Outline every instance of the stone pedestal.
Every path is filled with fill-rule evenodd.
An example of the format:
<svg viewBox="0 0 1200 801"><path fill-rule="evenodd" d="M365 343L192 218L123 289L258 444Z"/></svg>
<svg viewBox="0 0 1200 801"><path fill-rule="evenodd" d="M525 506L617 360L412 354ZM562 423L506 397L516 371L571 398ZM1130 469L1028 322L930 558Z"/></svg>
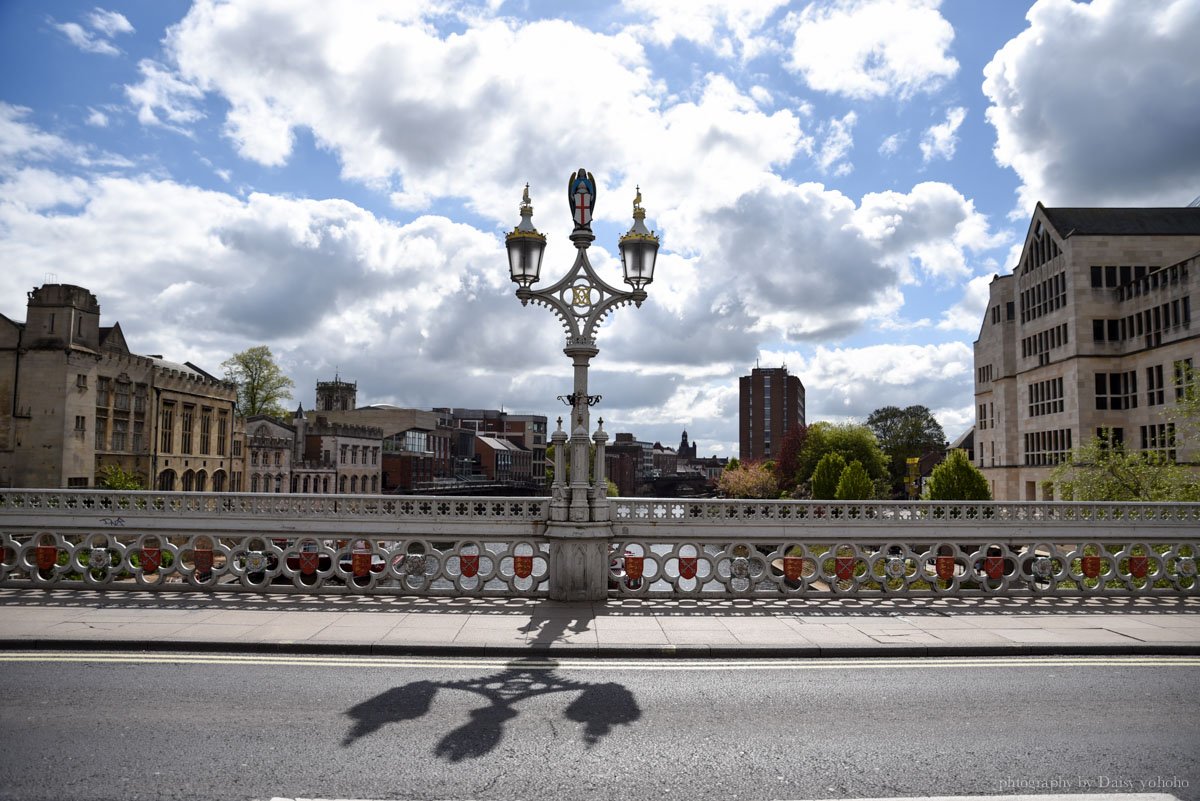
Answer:
<svg viewBox="0 0 1200 801"><path fill-rule="evenodd" d="M609 569L609 544L613 529L609 523L552 523L547 526L546 535L550 542L549 589L551 599L561 601L601 601L607 598Z"/></svg>

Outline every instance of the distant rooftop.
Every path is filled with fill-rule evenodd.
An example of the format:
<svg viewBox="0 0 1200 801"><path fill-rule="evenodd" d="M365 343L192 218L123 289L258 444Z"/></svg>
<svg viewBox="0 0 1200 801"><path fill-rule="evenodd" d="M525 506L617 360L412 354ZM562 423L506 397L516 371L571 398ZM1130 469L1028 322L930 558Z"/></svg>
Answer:
<svg viewBox="0 0 1200 801"><path fill-rule="evenodd" d="M1074 235L1200 235L1200 207L1124 208L1043 208L1044 213L1057 232L1064 237Z"/></svg>

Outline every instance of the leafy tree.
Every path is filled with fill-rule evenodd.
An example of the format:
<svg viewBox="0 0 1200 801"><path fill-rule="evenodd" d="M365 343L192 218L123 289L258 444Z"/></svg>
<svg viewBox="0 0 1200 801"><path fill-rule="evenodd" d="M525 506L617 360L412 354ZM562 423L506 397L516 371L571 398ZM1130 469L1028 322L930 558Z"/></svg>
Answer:
<svg viewBox="0 0 1200 801"><path fill-rule="evenodd" d="M236 354L222 364L227 380L237 384L238 404L241 414L247 417L260 414L283 418L287 413L282 402L291 398L290 389L294 387L294 382L281 371L267 346L259 345Z"/></svg>
<svg viewBox="0 0 1200 801"><path fill-rule="evenodd" d="M1177 445L1181 448L1200 449L1200 373L1182 363L1178 363L1175 370L1175 382L1177 390L1181 390L1181 394L1177 397L1175 405L1168 410L1167 415L1175 425Z"/></svg>
<svg viewBox="0 0 1200 801"><path fill-rule="evenodd" d="M1200 501L1200 487L1196 484L1193 473L1153 452L1130 452L1102 437L1095 437L1082 446L1071 451L1067 460L1056 466L1051 473L1051 482L1064 500L1093 501L1172 501L1191 502Z"/></svg>
<svg viewBox="0 0 1200 801"><path fill-rule="evenodd" d="M732 467L728 466L722 473L718 482L718 490L728 498L778 498L779 490L774 472L761 462L744 462Z"/></svg>
<svg viewBox="0 0 1200 801"><path fill-rule="evenodd" d="M988 483L983 474L970 462L965 451L960 449L953 449L945 460L934 468L926 486L926 498L930 500L991 500L991 495Z"/></svg>
<svg viewBox="0 0 1200 801"><path fill-rule="evenodd" d="M837 484L835 495L837 500L864 500L873 498L875 494L875 486L860 462L854 460L842 472Z"/></svg>
<svg viewBox="0 0 1200 801"><path fill-rule="evenodd" d="M102 467L98 474L97 488L113 490L140 490L145 488L142 478L134 472L123 470L120 465L112 464Z"/></svg>
<svg viewBox="0 0 1200 801"><path fill-rule="evenodd" d="M858 460L872 479L887 477L887 457L880 448L874 433L866 426L858 424L834 424L826 422L817 422L808 427L800 455L798 472L800 476L812 476L820 460L826 453L835 452L841 455L846 463Z"/></svg>
<svg viewBox="0 0 1200 801"><path fill-rule="evenodd" d="M837 452L831 451L822 456L810 478L813 499L831 500L835 498L839 480L846 467L845 459Z"/></svg>
<svg viewBox="0 0 1200 801"><path fill-rule="evenodd" d="M886 406L876 410L868 416L866 424L875 435L883 452L888 456L890 486L893 494L904 494L906 461L909 457L919 457L933 450L941 450L945 444L945 433L928 408L922 405L913 405L902 409L895 406Z"/></svg>
<svg viewBox="0 0 1200 801"><path fill-rule="evenodd" d="M803 479L799 472L800 458L807 434L807 426L795 422L785 433L781 444L779 460L776 466L776 475L781 490L791 492Z"/></svg>

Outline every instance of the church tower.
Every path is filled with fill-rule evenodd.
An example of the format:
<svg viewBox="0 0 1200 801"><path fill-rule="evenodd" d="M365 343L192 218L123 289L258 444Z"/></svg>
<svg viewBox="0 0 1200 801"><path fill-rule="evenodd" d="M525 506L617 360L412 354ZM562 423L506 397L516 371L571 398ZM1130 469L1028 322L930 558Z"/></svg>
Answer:
<svg viewBox="0 0 1200 801"><path fill-rule="evenodd" d="M356 408L357 384L342 381L336 375L333 381L318 382L316 386L316 411L349 411Z"/></svg>

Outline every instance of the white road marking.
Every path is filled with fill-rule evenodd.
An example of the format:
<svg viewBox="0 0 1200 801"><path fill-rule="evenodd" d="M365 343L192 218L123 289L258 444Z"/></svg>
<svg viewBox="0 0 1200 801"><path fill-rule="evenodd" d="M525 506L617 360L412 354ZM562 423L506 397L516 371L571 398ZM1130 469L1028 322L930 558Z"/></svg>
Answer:
<svg viewBox="0 0 1200 801"><path fill-rule="evenodd" d="M703 659L648 659L642 660L590 658L386 657L349 657L292 655L153 653L89 652L0 652L0 662L231 665L415 669L428 668L474 670L511 669L646 671L715 671L728 670L777 671L865 669L874 670L941 668L1084 667L1200 667L1200 657L1140 656L1119 657L933 657L917 658Z"/></svg>

